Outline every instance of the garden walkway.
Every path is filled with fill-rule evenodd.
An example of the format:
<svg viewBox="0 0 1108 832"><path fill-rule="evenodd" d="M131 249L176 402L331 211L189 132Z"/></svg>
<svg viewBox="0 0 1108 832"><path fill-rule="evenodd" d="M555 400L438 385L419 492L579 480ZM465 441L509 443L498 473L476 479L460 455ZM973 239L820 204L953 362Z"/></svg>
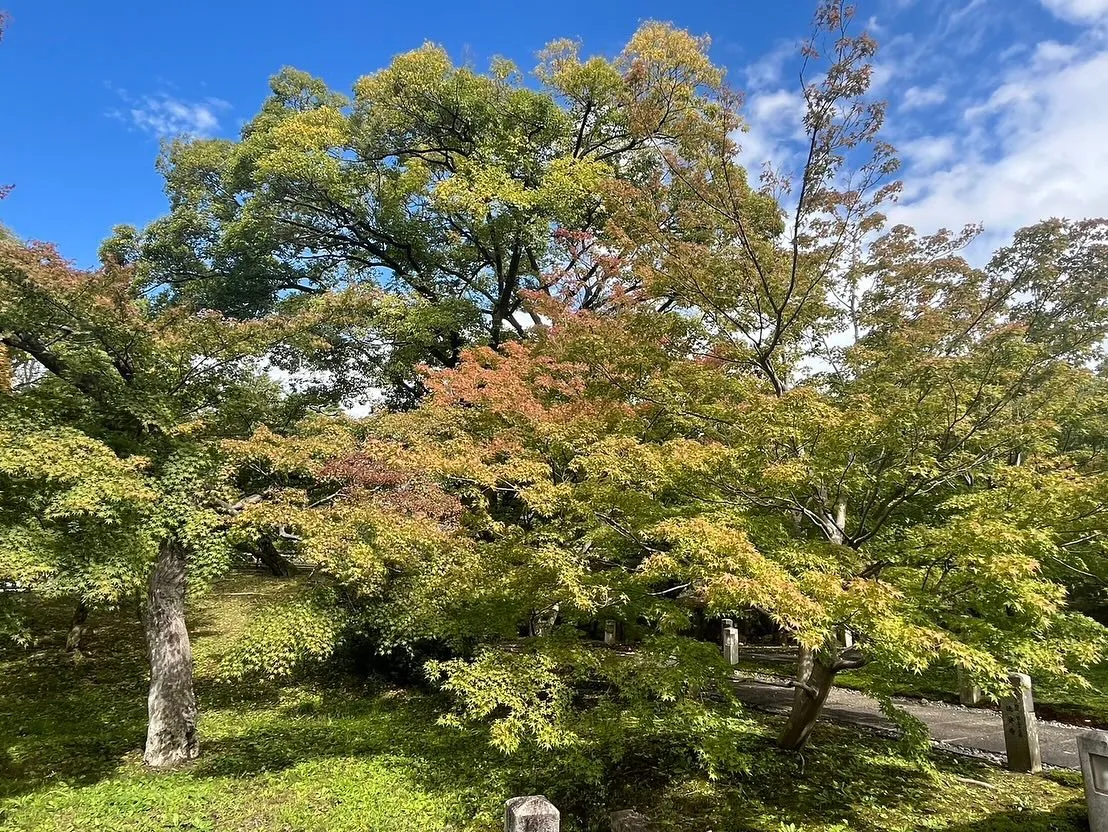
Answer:
<svg viewBox="0 0 1108 832"><path fill-rule="evenodd" d="M986 708L968 708L940 703L898 698L896 704L925 723L936 745L958 751L971 750L1002 761L1005 756L1005 746L1001 718L997 711ZM894 731L895 727L880 711L876 701L862 693L842 688L834 688L828 697L823 716L836 722L884 732ZM734 683L737 696L746 704L757 709L778 713L787 712L791 706L793 691L786 678L758 674L736 673ZM1039 720L1039 733L1042 758L1045 765L1071 769L1080 768L1075 739L1085 729Z"/></svg>

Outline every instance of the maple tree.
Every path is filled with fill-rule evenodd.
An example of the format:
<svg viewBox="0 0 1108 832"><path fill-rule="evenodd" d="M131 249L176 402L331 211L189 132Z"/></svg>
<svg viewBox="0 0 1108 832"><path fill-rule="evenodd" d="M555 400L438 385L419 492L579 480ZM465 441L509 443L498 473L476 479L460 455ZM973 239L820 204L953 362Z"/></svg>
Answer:
<svg viewBox="0 0 1108 832"><path fill-rule="evenodd" d="M742 764L734 738L743 722L701 696L727 694L726 669L716 647L683 634L694 611L690 581L714 581L711 562L673 563L646 540L652 529L671 526L676 535L683 517L701 510L695 498L681 497L712 464L714 449L671 433L675 423L660 412L631 405L629 393L597 371L618 373L630 382L665 361L657 324L674 330L670 358L681 351L680 319L652 319L636 329L624 329L622 320L589 317L567 325L566 336L467 352L457 368L428 373L429 400L414 411L381 415L365 423L311 422L291 436L266 431L224 444L253 490L267 494L235 518L246 530L282 529L342 591L340 604L316 606L317 619L343 622L332 638L364 637L394 661L438 655L425 669L457 695L457 722L491 718L493 744L509 752L528 742L563 748L578 760L615 756L621 746L663 737L693 746L707 765L721 769ZM263 674L327 652L313 638L309 648L288 644L269 652L254 642L236 669ZM596 634L606 618L618 622L633 652L599 650L581 635ZM319 635L321 625L306 625L298 604L295 625ZM573 704L583 689L590 692L588 708ZM693 377L701 367L681 365Z"/></svg>
<svg viewBox="0 0 1108 832"><path fill-rule="evenodd" d="M216 313L167 308L145 293L134 269L106 252L102 269L78 271L47 245L22 243L10 237L0 241L0 342L29 369L22 381L0 392L0 512L5 520L0 538L0 576L40 595L76 598L82 605L117 605L145 591L144 620L151 668L150 717L145 756L150 766L169 766L198 754L191 657L184 612L186 583L196 590L231 563L233 542L226 536L226 505L237 497L217 451L219 438L246 434L262 423L280 424L304 413L303 403L287 396L265 375L263 358L274 349L318 348L316 334L342 315L368 307L351 292L281 310L254 322L229 321Z"/></svg>
<svg viewBox="0 0 1108 832"><path fill-rule="evenodd" d="M843 592L837 626L869 634L873 651L888 650L873 633L881 603L867 592L914 593L942 625L913 648L911 634L892 626L902 641L897 662L906 667L947 650L942 643L958 616L990 616L976 606L945 608L933 581L989 568L976 561L959 565L948 552L931 559L878 554L900 536L920 535L928 523L970 523L969 506L998 498L980 485L1026 475L1006 470L1014 453L1021 461L1044 446L1072 403L1072 385L1089 384L1087 363L1100 359L1105 333L1104 221L1047 221L1023 230L982 269L972 267L958 252L975 238L976 228L921 236L900 225L885 233L882 209L899 191L894 151L880 139L885 107L868 96L875 44L867 35L850 35L852 7L832 1L818 9L814 34L803 48L804 151L798 172L766 170L761 194L752 193L734 159L736 148L722 136L699 166L669 155L670 187L624 190L614 217L647 292L703 322L701 354L753 382L754 420L736 419L745 451L720 473L720 493L737 506L787 522L796 546L807 548L812 537L823 542ZM781 744L803 746L837 672L871 661L864 642L849 648L831 626L816 632L795 631L801 646L794 709ZM950 658L985 676L1000 678L983 656L950 648ZM991 623L1005 633L1014 608L1036 608L1025 598L991 607L1005 617ZM1079 476L1076 487L1094 502L1098 480ZM1008 565L1025 576L1038 569L1039 556ZM1025 530L1051 523L1040 513L1014 524ZM1007 658L1032 663L1030 642ZM977 527L975 534L1001 541L1006 535ZM1076 504L1058 504L1074 521ZM1049 468L1056 461L1046 454L1035 461ZM673 199L672 190L688 191L693 198ZM910 576L907 584L894 586L893 576ZM999 524L1015 535L1011 517ZM919 540L924 552L942 547ZM925 562L924 578L912 569Z"/></svg>
<svg viewBox="0 0 1108 832"><path fill-rule="evenodd" d="M572 699L553 669L579 680L601 672L591 653L535 643L521 656L494 646L522 626L543 633L556 621L593 630L603 614L652 636L683 632L695 608L723 616L757 608L801 646L794 707L780 743L803 748L837 673L873 662L892 671L921 672L938 660L951 662L999 694L1009 667L1064 679L1102 655L1104 631L1067 607L1062 570L1081 575L1102 563L1102 453L1094 442L1059 447L1058 432L1093 405L1108 318L1103 221L1047 221L1022 230L981 269L960 256L976 229L922 236L899 225L884 233L881 207L897 193L895 156L879 138L884 108L867 98L874 44L867 36L849 36L850 8L832 2L821 7L804 59L827 64L803 85L807 153L795 177L769 170L759 190L748 184L730 131L692 131L654 151L661 162L642 183L610 179L600 184L610 216L603 238L586 230L560 232L564 253L545 290L524 296L553 328L535 327L527 344L467 352L457 367L427 373L428 401L414 413L373 422L371 437L308 469L327 505L294 515L308 537L322 535L321 559L349 558L337 575L356 587L366 575L407 577L373 584L384 640L431 636L426 622L466 622L468 639L492 643L474 659L437 665L469 714L511 713L496 721L499 743L509 746L527 732L551 743L557 707ZM378 485L348 490L327 464L359 458L436 473L439 486L463 502L463 519L445 529L434 515L393 527ZM503 691L505 667L549 681L526 697ZM279 469L280 444L252 448ZM408 534L432 536L412 551ZM691 671L675 658L674 676Z"/></svg>

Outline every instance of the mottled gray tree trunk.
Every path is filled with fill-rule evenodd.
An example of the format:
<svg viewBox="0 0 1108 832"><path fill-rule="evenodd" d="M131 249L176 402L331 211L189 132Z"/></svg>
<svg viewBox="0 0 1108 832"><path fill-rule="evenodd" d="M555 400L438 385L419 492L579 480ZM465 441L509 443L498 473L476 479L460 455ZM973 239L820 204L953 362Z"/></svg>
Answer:
<svg viewBox="0 0 1108 832"><path fill-rule="evenodd" d="M147 603L144 612L144 621L151 675L148 702L148 729L144 758L147 765L157 768L171 767L197 757L199 753L197 728L198 708L193 685L193 659L185 619L186 562L184 549L174 540L167 540L162 545L150 577Z"/></svg>
<svg viewBox="0 0 1108 832"><path fill-rule="evenodd" d="M89 609L83 600L78 602L77 606L72 617L70 629L67 635L66 646L67 652L79 652L82 639L85 633Z"/></svg>
<svg viewBox="0 0 1108 832"><path fill-rule="evenodd" d="M792 709L785 727L778 741L779 747L790 750L800 750L806 745L835 679L836 672L817 656L809 659L806 677L798 680Z"/></svg>

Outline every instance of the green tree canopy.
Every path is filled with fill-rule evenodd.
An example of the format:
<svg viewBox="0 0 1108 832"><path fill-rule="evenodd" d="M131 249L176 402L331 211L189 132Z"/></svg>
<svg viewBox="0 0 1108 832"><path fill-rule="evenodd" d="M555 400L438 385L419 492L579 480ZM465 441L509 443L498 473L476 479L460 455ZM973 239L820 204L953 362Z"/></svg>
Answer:
<svg viewBox="0 0 1108 832"><path fill-rule="evenodd" d="M658 23L646 23L616 59L582 58L575 43L560 40L544 50L531 87L512 64L499 58L485 75L453 64L443 49L429 44L356 81L351 97L341 96L307 73L287 68L272 79L270 97L236 140L180 140L168 146L161 160L172 211L140 233L121 227L105 250L137 261L146 287L164 287L163 301L249 318L272 308L283 297L369 283L420 301L405 333L418 341L419 355L362 339L357 346L362 369L374 369L402 401L415 395L411 365L425 360L451 367L464 346L519 337L532 321L522 303L526 292L549 292L552 273L566 266L565 233L603 237L609 213L605 197L612 182L647 188L665 175L661 154L693 155L740 124L720 71L706 58L707 41Z"/></svg>
<svg viewBox="0 0 1108 832"><path fill-rule="evenodd" d="M146 759L158 766L195 754L195 709L184 607L185 576L195 590L228 566L233 551L226 534L226 507L237 496L218 452L218 441L229 436L246 436L260 424L280 426L303 417L306 402L287 396L265 374L265 358L275 349L308 351L328 343L315 335L351 313L361 314L374 303L353 290L293 305L256 321L234 321L214 312L164 306L148 298L134 268L113 261L94 271L76 270L49 246L0 239L0 343L30 369L23 380L0 391L0 517L0 577L47 596L68 595L88 604L117 604L147 585L147 634L152 662L151 719Z"/></svg>

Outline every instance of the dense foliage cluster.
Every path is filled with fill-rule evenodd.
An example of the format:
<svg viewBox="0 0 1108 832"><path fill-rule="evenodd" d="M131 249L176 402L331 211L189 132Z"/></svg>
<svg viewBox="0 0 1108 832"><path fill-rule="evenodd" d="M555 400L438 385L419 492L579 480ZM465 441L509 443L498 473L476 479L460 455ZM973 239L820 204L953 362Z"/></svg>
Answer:
<svg viewBox="0 0 1108 832"><path fill-rule="evenodd" d="M884 107L868 95L875 43L849 31L849 9L823 4L804 52L805 165L751 184L743 167L740 101L708 58L706 41L659 23L644 24L617 58L583 58L574 42L555 42L541 56L532 84L504 60L480 74L429 45L358 81L347 98L305 73L285 69L239 139L177 140L162 155L171 211L144 230L117 227L95 272L77 271L46 246L0 241L0 338L5 348L0 420L0 576L40 596L117 606L144 593L152 680L147 761L161 767L195 756L196 719L183 597L242 557L258 557L284 575L298 562L314 569L301 598L259 613L223 672L277 678L358 650L418 672L452 696L449 725L485 725L496 748L560 747L594 768L646 743L682 748L713 772L745 767L743 730L713 638L718 619L757 616L800 650L794 708L780 743L802 748L838 672L864 666L889 676L954 666L996 696L1010 668L1076 684L1107 647L1106 631L1074 606L1101 593L1106 570L1105 338L1108 333L1108 220L1048 220L1020 231L982 267L962 255L977 233L887 228L881 210L897 193L895 154L879 139ZM344 417L339 406L361 398L379 402L367 419ZM291 389L272 380L284 373L309 380Z"/></svg>

